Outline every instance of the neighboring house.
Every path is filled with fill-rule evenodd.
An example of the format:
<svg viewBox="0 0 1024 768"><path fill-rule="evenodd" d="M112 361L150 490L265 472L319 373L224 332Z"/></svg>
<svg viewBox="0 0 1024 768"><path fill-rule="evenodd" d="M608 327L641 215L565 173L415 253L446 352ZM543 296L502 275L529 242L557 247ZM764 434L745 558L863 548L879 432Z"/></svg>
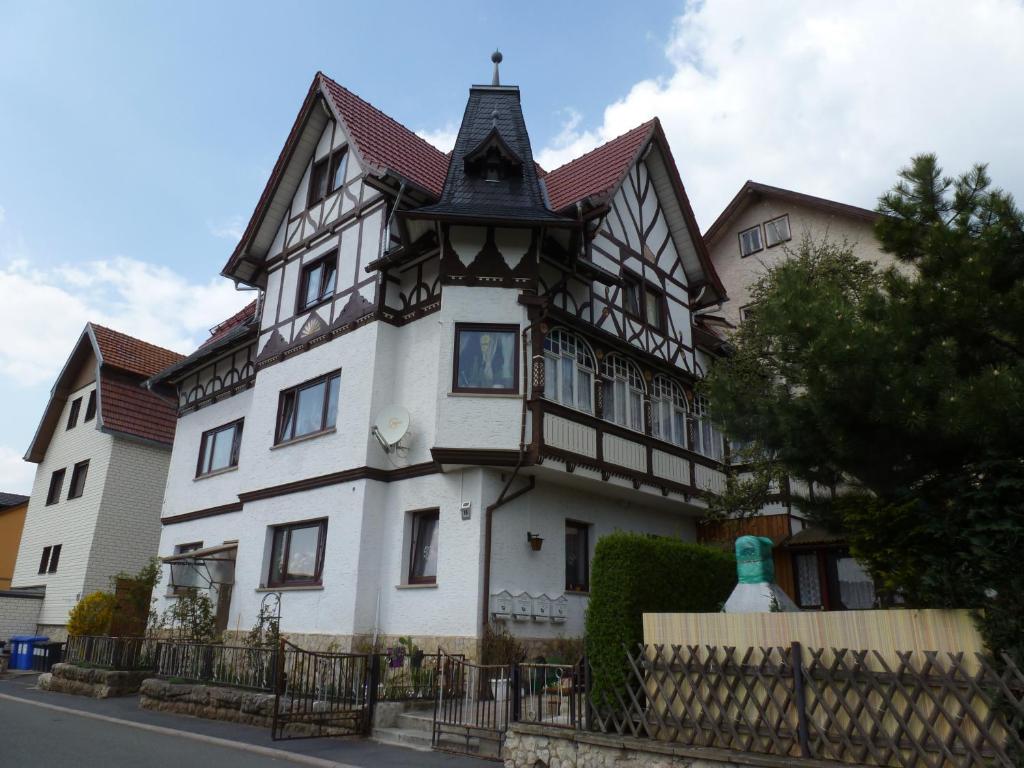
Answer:
<svg viewBox="0 0 1024 768"><path fill-rule="evenodd" d="M13 578L13 588L45 587L45 596L38 620L40 633L62 638L69 612L82 595L110 587L110 577L121 571L135 572L156 554L160 531L159 514L175 426L173 391L147 390L141 386L147 377L181 359L181 355L89 322L60 373L25 459L38 465Z"/></svg>
<svg viewBox="0 0 1024 768"><path fill-rule="evenodd" d="M882 251L873 231L879 214L873 211L748 180L703 236L715 269L730 299L719 309L697 318L699 328L724 340L757 308L751 301L751 287L769 268L779 263L807 236L814 242L828 241L849 246L856 257L889 267L895 260ZM767 536L776 543L775 558L776 576L779 584L802 608L832 610L873 607L874 596L870 578L850 556L843 539L818 528L807 528L798 508L788 500L788 482L771 505L759 517L740 524L701 526L700 539L707 541L747 534Z"/></svg>
<svg viewBox="0 0 1024 768"><path fill-rule="evenodd" d="M582 633L595 543L608 532L628 530L694 541L707 494L724 487L723 444L692 389L710 361L694 334L691 311L725 297L703 243L662 129L656 119L547 174L535 164L516 86L472 86L454 150L450 157L329 78L317 73L245 233L221 274L258 291L256 303L221 325L198 351L150 381L177 387L179 416L163 508L160 550L172 578L156 590L162 610L190 586L210 590L222 629L245 632L254 624L266 593L281 592L281 629L308 646L344 648L410 634L421 647L476 653L484 622L495 618L535 645Z"/></svg>
<svg viewBox="0 0 1024 768"><path fill-rule="evenodd" d="M9 589L11 585L18 549L22 534L29 498L23 495L0 492L0 590Z"/></svg>
<svg viewBox="0 0 1024 768"><path fill-rule="evenodd" d="M751 181L747 181L705 233L704 238L714 266L730 299L716 314L737 327L747 314L757 310L751 303L750 288L766 270L785 258L787 250L796 248L805 235L817 243L825 239L838 244L848 243L857 257L887 265L893 263L893 257L883 252L874 235L874 226L879 214L866 209Z"/></svg>

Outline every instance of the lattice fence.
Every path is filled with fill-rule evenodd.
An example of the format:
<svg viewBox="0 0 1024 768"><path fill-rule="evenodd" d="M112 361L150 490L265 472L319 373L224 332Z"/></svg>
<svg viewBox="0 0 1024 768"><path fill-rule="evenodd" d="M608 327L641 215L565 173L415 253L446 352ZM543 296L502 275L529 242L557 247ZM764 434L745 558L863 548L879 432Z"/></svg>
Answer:
<svg viewBox="0 0 1024 768"><path fill-rule="evenodd" d="M644 646L627 655L621 684L590 695L588 703L589 724L593 730L684 744L851 763L912 768L945 766L1024 765L1024 673L1006 656L999 665L986 656L930 652L900 652L898 665L877 652L842 649L803 649L795 643L789 647L739 649L722 646Z"/></svg>

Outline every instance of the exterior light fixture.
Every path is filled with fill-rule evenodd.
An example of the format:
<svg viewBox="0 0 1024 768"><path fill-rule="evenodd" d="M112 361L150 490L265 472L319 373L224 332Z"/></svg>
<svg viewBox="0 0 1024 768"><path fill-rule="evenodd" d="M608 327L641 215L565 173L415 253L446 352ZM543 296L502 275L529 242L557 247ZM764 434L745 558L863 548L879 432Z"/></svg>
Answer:
<svg viewBox="0 0 1024 768"><path fill-rule="evenodd" d="M528 531L527 534L527 540L533 551L540 551L544 540L541 536L532 533Z"/></svg>

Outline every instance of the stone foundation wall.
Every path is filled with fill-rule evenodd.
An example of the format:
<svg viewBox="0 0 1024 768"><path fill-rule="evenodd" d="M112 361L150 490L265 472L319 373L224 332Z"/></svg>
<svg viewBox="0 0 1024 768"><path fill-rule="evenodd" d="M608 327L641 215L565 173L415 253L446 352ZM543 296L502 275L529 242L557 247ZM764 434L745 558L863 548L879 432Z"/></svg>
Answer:
<svg viewBox="0 0 1024 768"><path fill-rule="evenodd" d="M305 650L324 652L355 653L366 653L372 649L373 635L337 635L282 632L284 638ZM465 654L468 659L475 660L479 658L479 639L474 637L456 636L412 636L414 643L427 654L436 653L439 648L450 654ZM399 635L379 635L377 639L378 648L383 649L399 645ZM247 632L229 630L224 633L225 644L242 644Z"/></svg>
<svg viewBox="0 0 1024 768"><path fill-rule="evenodd" d="M672 743L575 731L567 729L514 723L508 730L502 753L505 768L739 768L743 766L756 766L760 768L782 768L797 765L809 768L835 768L839 764L807 759L788 759L782 757L718 749L676 746Z"/></svg>
<svg viewBox="0 0 1024 768"><path fill-rule="evenodd" d="M142 682L140 690L140 708L265 727L270 727L274 709L274 694L188 683L173 683L150 677Z"/></svg>
<svg viewBox="0 0 1024 768"><path fill-rule="evenodd" d="M152 675L152 671L121 671L82 667L72 664L60 663L54 665L50 672L40 675L38 685L43 690L99 698L117 697L132 695L138 691L144 679Z"/></svg>
<svg viewBox="0 0 1024 768"><path fill-rule="evenodd" d="M68 637L67 626L63 624L58 625L46 624L38 624L35 630L35 635L47 636L50 641L58 641L62 642L66 641Z"/></svg>

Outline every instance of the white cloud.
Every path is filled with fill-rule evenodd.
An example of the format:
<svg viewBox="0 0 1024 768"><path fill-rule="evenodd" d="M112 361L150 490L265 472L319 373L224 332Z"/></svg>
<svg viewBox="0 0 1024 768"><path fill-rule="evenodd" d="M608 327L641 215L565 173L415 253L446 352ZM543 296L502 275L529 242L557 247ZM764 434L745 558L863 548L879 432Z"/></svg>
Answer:
<svg viewBox="0 0 1024 768"><path fill-rule="evenodd" d="M234 215L218 222L207 221L207 226L208 230L214 237L227 240L236 243L242 238L247 221L240 215Z"/></svg>
<svg viewBox="0 0 1024 768"><path fill-rule="evenodd" d="M1024 115L1024 5L1014 0L878 2L874 0L854 0L842 4L795 0L758 4L735 0L712 0L692 7L676 20L665 53L673 71L665 78L643 80L605 108L599 125L587 129L578 114L569 110L563 129L536 157L549 170L655 116L660 116L701 226L706 228L747 178L868 207L894 182L897 170L914 154L934 150L949 173L961 172L977 161L988 161L996 183L1024 197L1024 153L1019 152L1019 131Z"/></svg>
<svg viewBox="0 0 1024 768"><path fill-rule="evenodd" d="M0 225L1 227L4 223L6 218L6 212L3 206L0 206Z"/></svg>
<svg viewBox="0 0 1024 768"><path fill-rule="evenodd" d="M23 256L0 264L0 327L5 328L5 343L0 349L0 375L8 386L35 387L51 385L88 320L183 353L190 352L206 337L208 330L252 299L252 294L236 292L230 282L217 276L204 283L193 283L168 268L125 257L42 268Z"/></svg>
<svg viewBox="0 0 1024 768"><path fill-rule="evenodd" d="M0 444L0 490L11 493L20 493L28 496L31 492L37 466L24 461L21 454L7 446Z"/></svg>
<svg viewBox="0 0 1024 768"><path fill-rule="evenodd" d="M458 135L459 125L449 122L442 128L435 130L427 130L425 129L417 130L416 134L443 152L448 152L453 149L456 140Z"/></svg>

